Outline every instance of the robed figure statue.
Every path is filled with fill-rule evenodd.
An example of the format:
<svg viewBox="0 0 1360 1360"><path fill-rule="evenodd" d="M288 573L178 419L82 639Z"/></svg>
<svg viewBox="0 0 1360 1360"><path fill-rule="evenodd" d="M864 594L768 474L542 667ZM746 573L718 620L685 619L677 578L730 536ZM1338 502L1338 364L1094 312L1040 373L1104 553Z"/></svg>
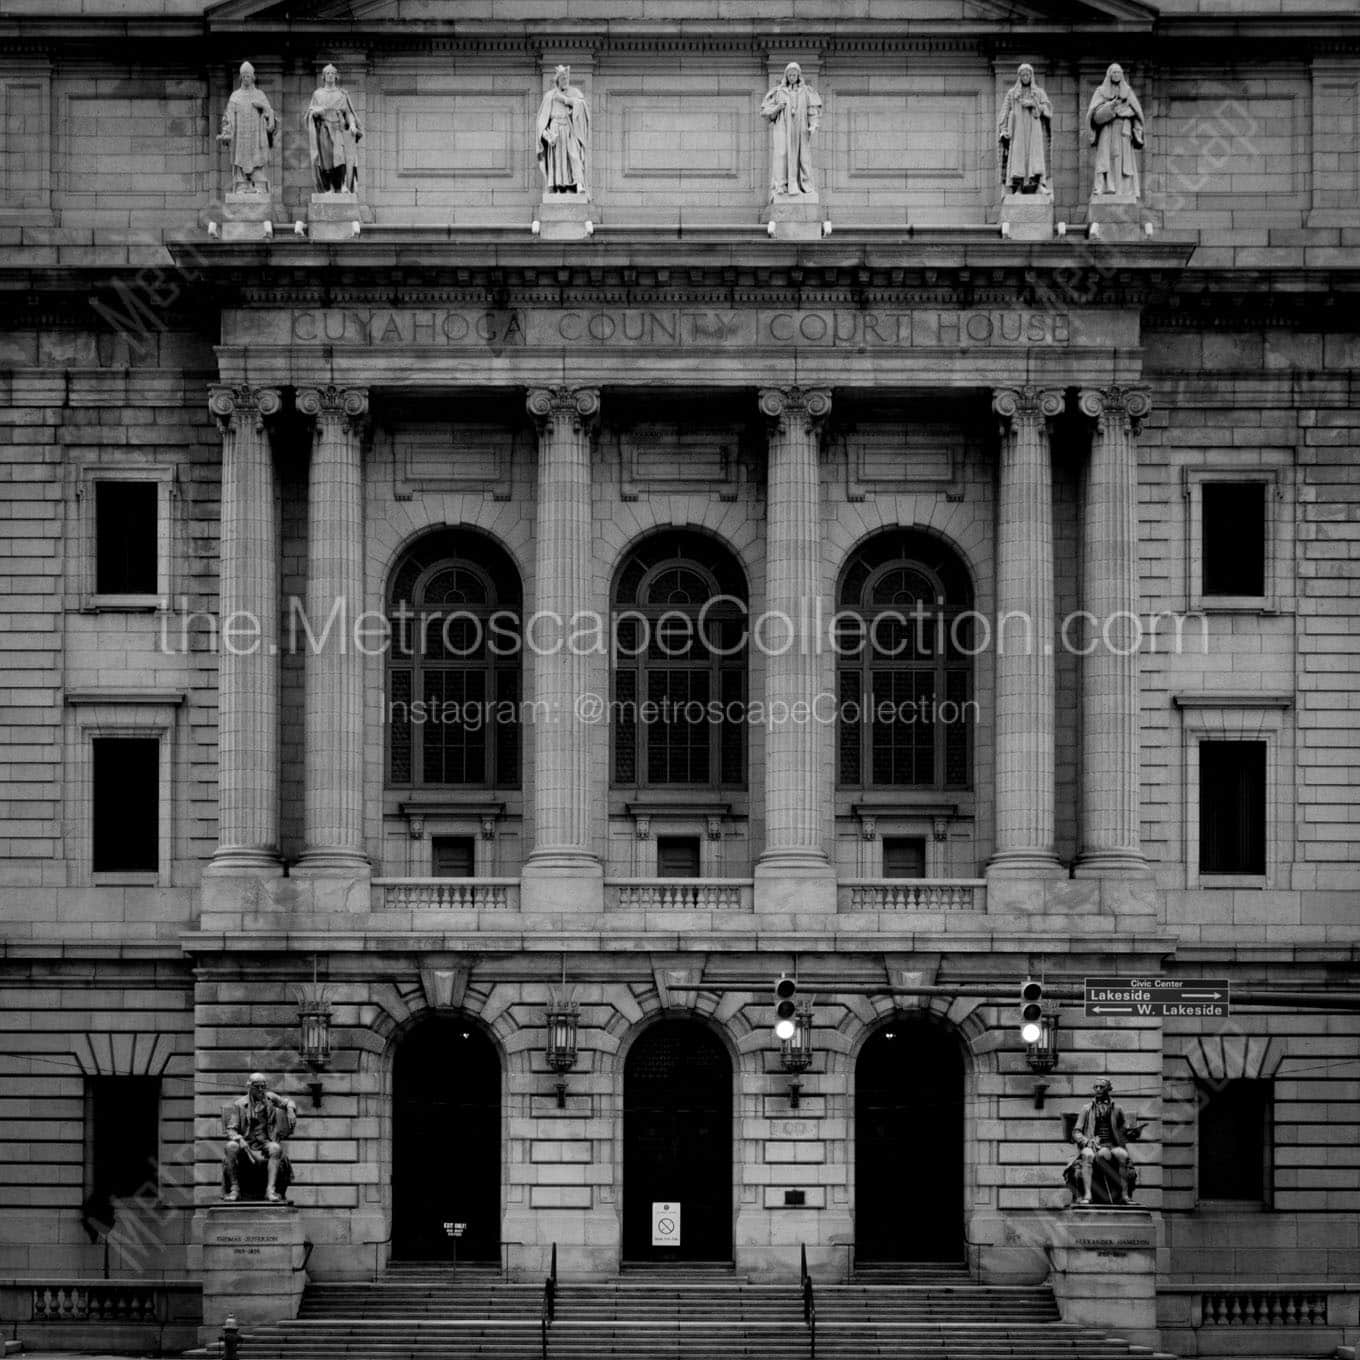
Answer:
<svg viewBox="0 0 1360 1360"><path fill-rule="evenodd" d="M322 74L322 85L314 91L306 116L310 153L316 192L354 192L357 184L357 144L362 138L362 129L350 98L338 84L338 72L335 66L327 64Z"/></svg>
<svg viewBox="0 0 1360 1360"><path fill-rule="evenodd" d="M536 120L537 158L547 194L568 193L587 194L587 157L589 142L589 111L581 89L570 85L570 67L557 66L553 85L544 94Z"/></svg>
<svg viewBox="0 0 1360 1360"><path fill-rule="evenodd" d="M1145 144L1144 118L1140 103L1125 79L1120 64L1109 66L1104 80L1094 93L1089 106L1088 117L1095 154L1093 197L1112 195L1127 201L1137 201L1140 191L1136 154Z"/></svg>
<svg viewBox="0 0 1360 1360"><path fill-rule="evenodd" d="M1051 127L1052 105L1044 90L1036 84L1033 67L1026 62L1019 67L1017 81L1005 95L998 121L997 135L1000 151L1002 181L1006 193L1050 193L1047 172L1047 145Z"/></svg>
<svg viewBox="0 0 1360 1360"><path fill-rule="evenodd" d="M819 127L823 104L820 96L802 80L801 66L791 62L786 68L781 82L770 90L761 102L761 115L771 123L771 199L780 196L816 196L811 150L812 137Z"/></svg>
<svg viewBox="0 0 1360 1360"><path fill-rule="evenodd" d="M256 174L267 165L278 122L267 97L255 84L255 70L248 61L240 67L240 85L232 94L222 118L217 141L229 145L233 170L233 193L267 191L267 182L262 175L257 181Z"/></svg>

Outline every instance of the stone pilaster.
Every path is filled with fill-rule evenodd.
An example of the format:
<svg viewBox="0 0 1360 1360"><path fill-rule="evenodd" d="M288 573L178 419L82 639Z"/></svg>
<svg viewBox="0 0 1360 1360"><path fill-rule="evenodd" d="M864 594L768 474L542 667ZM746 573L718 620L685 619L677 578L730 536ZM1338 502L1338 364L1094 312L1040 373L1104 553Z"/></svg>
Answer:
<svg viewBox="0 0 1360 1360"><path fill-rule="evenodd" d="M811 706L821 687L822 661L814 639L800 633L822 591L822 537L819 466L820 429L831 408L831 393L822 389L773 388L760 390L758 406L770 425L766 525L767 610L790 621L796 632L791 645L782 648L779 634L769 636L770 648L765 658L765 700L769 714L792 714L796 704ZM831 725L793 719L772 722L765 730L765 848L756 867L756 910L796 911L835 910L834 877L825 851L826 809L822 788Z"/></svg>
<svg viewBox="0 0 1360 1360"><path fill-rule="evenodd" d="M305 653L304 847L298 870L331 873L367 872L368 864L363 842L363 655L356 643L355 622L363 610L362 436L369 398L365 388L299 388L296 408L315 423L309 474L306 608L312 639L300 634Z"/></svg>
<svg viewBox="0 0 1360 1360"><path fill-rule="evenodd" d="M279 718L278 591L279 551L275 499L275 472L265 420L280 412L281 398L277 388L211 386L209 404L223 437L221 497L218 699L219 841L208 872L264 874L281 873L279 854Z"/></svg>
<svg viewBox="0 0 1360 1360"><path fill-rule="evenodd" d="M1147 865L1140 849L1140 803L1138 683L1137 470L1134 440L1139 423L1151 408L1150 396L1144 388L1083 389L1079 397L1080 410L1096 422L1085 491L1082 530L1083 607L1092 617L1081 663L1081 709L1082 727L1080 811L1081 835L1077 875L1142 873Z"/></svg>
<svg viewBox="0 0 1360 1360"><path fill-rule="evenodd" d="M1061 392L1028 386L995 390L992 409L1001 419L1001 460L999 481L996 577L997 622L994 640L996 688L996 847L987 873L1045 877L1060 872L1055 852L1055 593L1052 514L1052 480L1048 422L1062 412L1065 403Z"/></svg>
<svg viewBox="0 0 1360 1360"><path fill-rule="evenodd" d="M589 659L563 644L539 650L532 657L535 711L546 716L535 726L533 751L534 845L523 872L522 905L525 910L602 909L602 865L591 847L592 810L599 804L590 787L590 753L594 743L605 738L608 728L582 721L577 702L590 685ZM592 428L601 406L598 389L556 387L530 390L525 405L538 430L539 448L535 535L535 612L554 621L542 635L564 640L574 615L591 607L593 573L591 495Z"/></svg>

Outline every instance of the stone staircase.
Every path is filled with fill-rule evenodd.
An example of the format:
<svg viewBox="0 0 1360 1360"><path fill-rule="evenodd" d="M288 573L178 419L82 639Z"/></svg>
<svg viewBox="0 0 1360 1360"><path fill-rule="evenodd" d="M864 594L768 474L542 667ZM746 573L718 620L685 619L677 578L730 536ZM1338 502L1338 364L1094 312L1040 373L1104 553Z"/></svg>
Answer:
<svg viewBox="0 0 1360 1360"><path fill-rule="evenodd" d="M494 1270L398 1267L373 1284L314 1284L307 1289L298 1319L252 1330L241 1339L240 1360L461 1360L541 1360L543 1285L504 1283ZM1050 1290L1040 1287L974 1284L961 1270L868 1271L848 1284L816 1284L816 1360L1106 1360L1154 1354L1091 1329L1062 1325ZM797 1283L753 1284L724 1271L640 1270L601 1284L560 1280L546 1350L553 1360L811 1360L811 1341Z"/></svg>

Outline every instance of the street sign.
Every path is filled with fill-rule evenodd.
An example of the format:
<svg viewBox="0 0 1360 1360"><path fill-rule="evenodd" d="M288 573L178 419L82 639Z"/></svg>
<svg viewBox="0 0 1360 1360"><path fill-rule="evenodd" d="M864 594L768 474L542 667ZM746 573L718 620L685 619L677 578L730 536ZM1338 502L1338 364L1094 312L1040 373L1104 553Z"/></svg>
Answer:
<svg viewBox="0 0 1360 1360"><path fill-rule="evenodd" d="M1089 977L1084 979L1085 1016L1089 1018L1188 1017L1227 1017L1230 1013L1230 985L1227 979L1174 980L1155 977Z"/></svg>
<svg viewBox="0 0 1360 1360"><path fill-rule="evenodd" d="M677 1202L652 1202L652 1246L681 1246L681 1205Z"/></svg>

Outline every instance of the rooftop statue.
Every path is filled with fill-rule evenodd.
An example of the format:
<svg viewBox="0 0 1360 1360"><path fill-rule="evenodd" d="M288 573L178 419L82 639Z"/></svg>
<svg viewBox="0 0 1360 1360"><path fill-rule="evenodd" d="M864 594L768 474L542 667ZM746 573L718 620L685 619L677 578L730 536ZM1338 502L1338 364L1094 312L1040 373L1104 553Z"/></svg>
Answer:
<svg viewBox="0 0 1360 1360"><path fill-rule="evenodd" d="M587 195L587 162L590 136L588 107L581 90L570 84L570 67L557 66L553 85L543 96L536 121L537 160L545 182L545 194L567 193Z"/></svg>
<svg viewBox="0 0 1360 1360"><path fill-rule="evenodd" d="M761 104L761 115L771 123L771 199L780 196L816 196L811 153L812 138L819 126L823 104L819 95L803 81L799 63L790 63L786 68L782 80L767 93Z"/></svg>
<svg viewBox="0 0 1360 1360"><path fill-rule="evenodd" d="M1092 96L1088 112L1092 143L1095 147L1094 183L1092 197L1113 196L1127 202L1137 201L1141 193L1136 153L1145 146L1145 129L1143 113L1138 99L1125 79L1121 66L1116 62L1110 66L1102 83Z"/></svg>
<svg viewBox="0 0 1360 1360"><path fill-rule="evenodd" d="M1044 90L1036 84L1033 65L1026 63L1019 67L1016 82L1005 96L998 121L997 134L1000 152L1002 182L1007 193L1017 194L1051 193L1047 172L1047 146L1051 129L1052 105Z"/></svg>
<svg viewBox="0 0 1360 1360"><path fill-rule="evenodd" d="M306 115L311 161L314 172L316 192L355 192L357 181L357 145L363 134L351 100L343 88L339 87L337 67L327 64L322 73L322 85L314 91Z"/></svg>
<svg viewBox="0 0 1360 1360"><path fill-rule="evenodd" d="M268 178L256 174L266 167L277 127L277 119L266 95L256 87L254 67L246 61L240 68L240 85L232 94L222 118L218 141L229 145L233 172L232 192L268 192Z"/></svg>

